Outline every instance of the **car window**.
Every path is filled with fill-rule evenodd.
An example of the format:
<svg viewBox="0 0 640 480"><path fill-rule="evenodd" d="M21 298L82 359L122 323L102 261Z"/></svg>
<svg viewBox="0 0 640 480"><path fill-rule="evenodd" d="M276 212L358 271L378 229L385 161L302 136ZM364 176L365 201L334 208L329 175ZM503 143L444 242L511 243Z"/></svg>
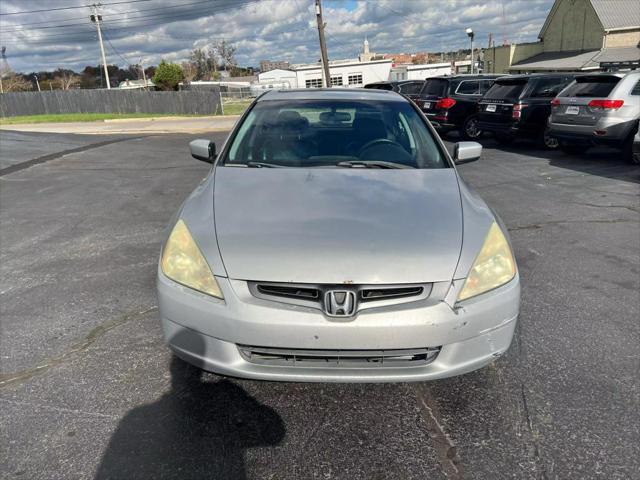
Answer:
<svg viewBox="0 0 640 480"><path fill-rule="evenodd" d="M490 89L494 82L493 80L482 80L480 83L480 93L484 95Z"/></svg>
<svg viewBox="0 0 640 480"><path fill-rule="evenodd" d="M446 96L448 81L443 79L427 79L424 84L420 94L426 96L433 96L442 97Z"/></svg>
<svg viewBox="0 0 640 480"><path fill-rule="evenodd" d="M499 82L495 82L491 88L487 92L484 97L486 99L501 99L516 100L522 92L526 84L526 80L503 80Z"/></svg>
<svg viewBox="0 0 640 480"><path fill-rule="evenodd" d="M399 92L405 94L419 94L422 88L422 82L412 82L410 83L402 84L399 88Z"/></svg>
<svg viewBox="0 0 640 480"><path fill-rule="evenodd" d="M631 91L631 95L640 95L640 79L635 85Z"/></svg>
<svg viewBox="0 0 640 480"><path fill-rule="evenodd" d="M265 166L288 167L335 167L341 162L390 162L413 168L448 168L449 164L444 153L424 121L409 102L389 101L305 100L264 100L256 103L237 130L222 164L229 166L259 166L256 162Z"/></svg>
<svg viewBox="0 0 640 480"><path fill-rule="evenodd" d="M566 86L569 81L566 77L552 77L548 78L542 78L537 80L534 85L530 96L536 98L553 98Z"/></svg>
<svg viewBox="0 0 640 480"><path fill-rule="evenodd" d="M480 82L477 80L467 80L460 82L456 89L455 93L461 95L476 95L480 94Z"/></svg>
<svg viewBox="0 0 640 480"><path fill-rule="evenodd" d="M608 96L620 80L620 78L615 76L597 76L589 76L577 77L574 83L564 90L560 96L565 97L587 97L604 98Z"/></svg>
<svg viewBox="0 0 640 480"><path fill-rule="evenodd" d="M378 84L368 84L363 87L366 89L372 89L385 90L389 91L393 90L393 84L387 83L382 83Z"/></svg>

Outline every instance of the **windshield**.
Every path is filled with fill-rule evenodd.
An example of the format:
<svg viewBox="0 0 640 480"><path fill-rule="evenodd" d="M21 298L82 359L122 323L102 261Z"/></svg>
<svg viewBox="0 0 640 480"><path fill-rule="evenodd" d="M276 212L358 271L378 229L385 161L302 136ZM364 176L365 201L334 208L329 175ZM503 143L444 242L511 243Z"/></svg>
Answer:
<svg viewBox="0 0 640 480"><path fill-rule="evenodd" d="M520 95L526 85L526 81L515 82L503 81L503 82L495 82L485 95L483 99L517 99Z"/></svg>
<svg viewBox="0 0 640 480"><path fill-rule="evenodd" d="M589 77L585 76L576 78L576 81L563 91L559 96L564 97L588 97L605 98L609 95L620 79L614 76L593 76Z"/></svg>
<svg viewBox="0 0 640 480"><path fill-rule="evenodd" d="M446 92L448 84L448 81L443 79L427 79L424 84L422 89L420 93L424 96L431 96L442 97L446 96Z"/></svg>
<svg viewBox="0 0 640 480"><path fill-rule="evenodd" d="M274 101L264 100L256 103L242 123L232 141L224 164L228 166L278 167L411 168L449 168L447 160L422 118L407 101L362 101L320 100Z"/></svg>

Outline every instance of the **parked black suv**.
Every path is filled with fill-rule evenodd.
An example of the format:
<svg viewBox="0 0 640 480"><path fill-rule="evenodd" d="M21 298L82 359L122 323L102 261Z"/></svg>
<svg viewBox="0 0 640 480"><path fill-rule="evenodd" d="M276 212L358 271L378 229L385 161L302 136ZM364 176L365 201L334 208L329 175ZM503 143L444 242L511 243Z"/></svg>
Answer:
<svg viewBox="0 0 640 480"><path fill-rule="evenodd" d="M419 95L415 96L409 96L427 116L438 132L444 133L454 130L458 130L464 139L475 139L480 137L482 133L478 128L477 103L493 84L494 80L500 75L468 75L439 76L427 78Z"/></svg>
<svg viewBox="0 0 640 480"><path fill-rule="evenodd" d="M394 91L404 95L411 96L419 93L424 83L424 80L405 80L403 81L384 81L372 83L365 85L364 88L369 89L377 89Z"/></svg>
<svg viewBox="0 0 640 480"><path fill-rule="evenodd" d="M508 76L499 78L484 96L478 105L479 128L487 132L492 132L500 143L507 144L519 137L526 137L536 139L544 148L558 148L558 141L548 135L547 122L551 112L551 102L560 91L573 81L576 75L571 73L555 73L553 74L532 74Z"/></svg>

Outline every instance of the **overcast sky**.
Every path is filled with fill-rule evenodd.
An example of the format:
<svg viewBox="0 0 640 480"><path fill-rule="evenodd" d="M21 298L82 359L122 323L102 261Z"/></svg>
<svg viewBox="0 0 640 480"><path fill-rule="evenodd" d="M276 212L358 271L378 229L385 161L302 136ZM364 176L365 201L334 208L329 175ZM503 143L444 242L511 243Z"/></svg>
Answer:
<svg viewBox="0 0 640 480"><path fill-rule="evenodd" d="M130 63L156 64L163 58L172 61L185 60L193 48L204 46L223 37L236 45L238 64L245 66L257 66L262 59L280 59L298 63L317 60L319 56L313 0L160 0L103 0L102 12L107 62L125 67ZM323 4L329 59L353 58L360 52L365 35L369 41L371 51L380 53L453 50L469 46L464 29L471 26L476 32L476 46L486 46L491 31L497 44L501 44L504 35L512 42L535 41L554 0L324 0ZM101 62L95 26L89 20L90 8L52 9L85 5L92 0L0 0L0 44L6 47L8 61L13 70L27 72L65 67L77 70ZM46 11L8 15L12 13L46 9Z"/></svg>

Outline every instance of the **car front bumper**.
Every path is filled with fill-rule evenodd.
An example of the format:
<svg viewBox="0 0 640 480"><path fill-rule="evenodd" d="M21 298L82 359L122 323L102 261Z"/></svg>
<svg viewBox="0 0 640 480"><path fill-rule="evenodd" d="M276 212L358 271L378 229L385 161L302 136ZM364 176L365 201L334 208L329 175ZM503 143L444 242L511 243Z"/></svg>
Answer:
<svg viewBox="0 0 640 480"><path fill-rule="evenodd" d="M443 301L427 301L363 310L351 321L331 321L319 310L256 298L251 295L246 282L217 278L225 297L225 301L212 298L176 284L159 272L157 283L160 313L165 338L171 349L181 358L206 370L232 376L265 380L335 382L387 382L432 380L466 373L485 366L505 352L511 343L518 315L520 288L518 277L500 288L464 302L454 309ZM316 351L329 349L350 351L408 349L431 347L440 349L434 360L425 365L358 366L292 365L266 365L254 362L241 353L239 346L252 346Z"/></svg>

